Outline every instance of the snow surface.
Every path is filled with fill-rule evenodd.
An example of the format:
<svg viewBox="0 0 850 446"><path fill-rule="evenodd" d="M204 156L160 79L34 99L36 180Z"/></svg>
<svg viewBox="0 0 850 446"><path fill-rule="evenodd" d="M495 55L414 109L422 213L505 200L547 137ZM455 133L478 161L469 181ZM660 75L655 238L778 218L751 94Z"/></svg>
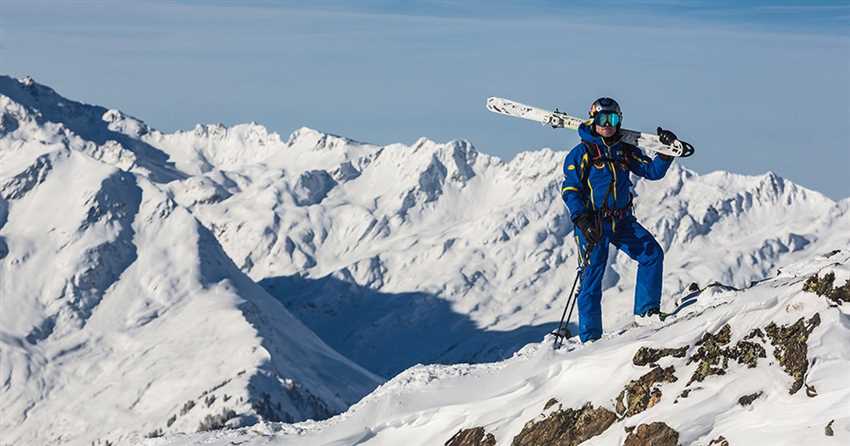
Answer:
<svg viewBox="0 0 850 446"><path fill-rule="evenodd" d="M706 332L714 332L729 323L733 345L756 327L762 329L770 323L785 325L820 314L821 322L808 339L809 367L804 384L816 390L817 396L808 396L804 390L789 394L792 379L776 362L771 344L766 345L766 354L753 369L731 361L726 374L710 376L695 385L687 398L678 397L698 364L685 365L685 359L663 358L658 363L663 367L674 365L677 382L663 384L661 401L644 412L622 419L583 445L621 445L626 436L625 427L662 420L680 433L679 444L705 445L722 434L732 445L782 444L840 445L850 443L850 388L847 371L850 367L850 307L832 305L824 298L801 290L803 282L814 273L835 272L839 284L850 278L850 250L827 257L822 256L788 266L779 275L741 291L728 291L705 295L662 327L639 328L628 327L589 345L581 345L573 337L559 350L552 350L552 339L528 345L508 360L490 364L414 366L390 380L345 413L325 421L290 424L262 424L233 431L174 436L143 442L150 446L181 445L347 445L442 445L460 429L482 426L501 444L508 445L527 422L541 414L548 399L555 398L565 407L579 408L587 401L614 411L614 400L629 380L636 379L649 369L631 364L639 347L677 347L689 345L688 357L696 352L694 345ZM738 397L764 391L750 406L740 405ZM833 437L825 436L825 427L832 421Z"/></svg>
<svg viewBox="0 0 850 446"><path fill-rule="evenodd" d="M0 425L0 444L121 442L141 435L196 431L205 419L240 426L262 421L320 419L341 412L384 381L417 364L503 361L525 346L524 358L557 322L574 275L576 253L569 218L558 193L564 151L546 149L521 153L508 162L479 152L467 141L437 143L423 138L412 144L373 145L302 128L285 139L259 125L200 125L190 131L165 134L120 111L74 102L33 81L0 76L0 373L2 407L9 408ZM663 181L637 183L636 214L665 247L665 308L671 309L688 284L719 282L740 288L776 274L785 265L850 245L850 198L836 202L775 175L745 176L722 172L699 175L675 163ZM630 320L635 265L622 254L611 256L606 274L604 308L606 330L613 334ZM455 366L446 370L480 370L474 366Z"/></svg>

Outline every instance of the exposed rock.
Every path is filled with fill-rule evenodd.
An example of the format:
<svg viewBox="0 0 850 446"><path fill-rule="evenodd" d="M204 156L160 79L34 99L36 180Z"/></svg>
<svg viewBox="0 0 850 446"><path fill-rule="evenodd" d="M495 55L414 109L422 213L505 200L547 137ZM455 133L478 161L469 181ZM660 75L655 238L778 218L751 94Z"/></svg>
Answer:
<svg viewBox="0 0 850 446"><path fill-rule="evenodd" d="M227 421L238 416L233 409L224 408L220 414L216 415L207 414L199 424L197 431L202 432L223 429L226 425Z"/></svg>
<svg viewBox="0 0 850 446"><path fill-rule="evenodd" d="M760 328L755 328L748 334L744 337L744 340L748 340L756 338L758 338L763 341L765 340L765 336L763 332Z"/></svg>
<svg viewBox="0 0 850 446"><path fill-rule="evenodd" d="M830 420L828 424L825 427L825 435L828 436L834 436L834 432L832 428L832 426L835 420L833 419L834 420Z"/></svg>
<svg viewBox="0 0 850 446"><path fill-rule="evenodd" d="M577 445L603 432L616 421L616 415L611 411L601 407L595 409L589 401L579 410L569 408L557 410L539 420L533 420L526 423L522 430L512 441L512 446L537 446L541 445L554 446L572 446Z"/></svg>
<svg viewBox="0 0 850 446"><path fill-rule="evenodd" d="M144 435L144 438L158 438L164 436L164 434L163 430L158 428Z"/></svg>
<svg viewBox="0 0 850 446"><path fill-rule="evenodd" d="M656 362L662 358L668 356L672 356L678 358L684 357L687 351L688 346L684 346L679 348L666 348L658 349L642 346L636 353L633 358L633 364L637 366L644 366Z"/></svg>
<svg viewBox="0 0 850 446"><path fill-rule="evenodd" d="M632 416L642 412L656 404L662 398L662 392L657 384L665 382L675 382L677 379L674 374L674 367L670 366L666 368L655 366L651 371L645 374L638 379L630 381L616 399L615 409L618 415L622 417Z"/></svg>
<svg viewBox="0 0 850 446"><path fill-rule="evenodd" d="M821 277L816 274L810 277L804 284L803 291L812 292L820 296L826 297L837 304L850 303L850 279L847 280L843 286L838 287L834 287L835 276L833 272L830 272Z"/></svg>
<svg viewBox="0 0 850 446"><path fill-rule="evenodd" d="M757 337L763 340L764 336L760 329L753 330L743 339L731 347L723 347L731 342L731 328L727 323L715 334L706 333L701 341L696 344L700 347L696 353L688 359L688 364L699 361L698 366L688 383L699 382L712 375L723 375L728 366L728 361L732 359L750 368L756 367L758 358L766 358L766 351L762 345L754 341Z"/></svg>
<svg viewBox="0 0 850 446"><path fill-rule="evenodd" d="M766 352L763 346L757 343L743 340L737 343L733 348L728 351L729 357L737 360L737 362L750 368L755 368L757 365L757 358L766 358Z"/></svg>
<svg viewBox="0 0 850 446"><path fill-rule="evenodd" d="M816 397L818 394L816 389L814 385L804 384L806 391L806 395L809 397Z"/></svg>
<svg viewBox="0 0 850 446"><path fill-rule="evenodd" d="M777 326L774 322L768 325L765 330L775 348L774 355L786 372L795 379L789 390L789 394L795 394L803 385L804 377L808 367L807 350L807 341L809 336L821 321L819 313L815 313L807 322L802 317L791 326Z"/></svg>
<svg viewBox="0 0 850 446"><path fill-rule="evenodd" d="M683 399L688 398L691 392L696 390L700 390L703 388L699 386L698 386L691 388L689 387L684 389L676 399L677 400L673 400L675 405L677 403L679 399Z"/></svg>
<svg viewBox="0 0 850 446"><path fill-rule="evenodd" d="M495 438L491 433L486 433L483 427L476 427L458 431L454 436L445 443L445 446L495 446L496 442Z"/></svg>
<svg viewBox="0 0 850 446"><path fill-rule="evenodd" d="M180 415L182 416L188 413L196 404L194 400L188 400L181 409L180 411Z"/></svg>
<svg viewBox="0 0 850 446"><path fill-rule="evenodd" d="M730 444L727 439L723 436L722 435L712 440L711 441L708 445L709 446L730 446Z"/></svg>
<svg viewBox="0 0 850 446"><path fill-rule="evenodd" d="M738 403L742 406L747 406L760 397L763 393L763 391L759 391L754 393L742 396L738 399Z"/></svg>
<svg viewBox="0 0 850 446"><path fill-rule="evenodd" d="M729 343L731 339L731 328L727 323L716 334L706 333L700 341L696 345L700 347L697 352L689 358L688 363L699 362L698 366L688 383L688 385L694 382L702 382L707 376L716 375L723 375L728 364L728 355L724 354L724 350L723 346Z"/></svg>
<svg viewBox="0 0 850 446"><path fill-rule="evenodd" d="M544 411L548 410L549 408L558 403L557 399L553 398L547 401L547 402L544 406Z"/></svg>
<svg viewBox="0 0 850 446"><path fill-rule="evenodd" d="M628 435L622 446L678 446L679 433L663 422L654 422L649 424L641 424Z"/></svg>

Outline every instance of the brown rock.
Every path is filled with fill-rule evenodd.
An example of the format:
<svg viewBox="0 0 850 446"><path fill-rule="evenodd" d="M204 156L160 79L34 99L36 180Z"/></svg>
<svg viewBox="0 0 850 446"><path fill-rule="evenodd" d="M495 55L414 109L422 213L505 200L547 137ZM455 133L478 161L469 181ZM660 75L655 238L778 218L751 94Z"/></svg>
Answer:
<svg viewBox="0 0 850 446"><path fill-rule="evenodd" d="M698 361L698 365L687 385L696 382L702 382L706 377L714 375L724 375L730 359L736 360L740 364L753 368L757 366L758 358L766 358L766 351L762 345L756 342L756 337L763 340L764 336L760 329L753 330L743 339L731 347L724 347L731 341L731 328L727 323L715 334L706 333L701 341L696 344L700 347L695 354L689 358L688 364Z"/></svg>
<svg viewBox="0 0 850 446"><path fill-rule="evenodd" d="M654 422L650 424L641 424L627 436L623 446L678 446L679 433L664 423L662 422Z"/></svg>
<svg viewBox="0 0 850 446"><path fill-rule="evenodd" d="M684 389L680 394L674 401L674 404L677 404L678 400L688 398L691 392L696 390L700 390L703 388L699 386L695 386L697 387L689 387Z"/></svg>
<svg viewBox="0 0 850 446"><path fill-rule="evenodd" d="M688 364L698 361L698 366L688 383L688 385L694 382L701 382L708 376L725 374L725 370L728 362L728 355L724 355L723 346L729 343L731 339L731 328L727 323L716 334L706 333L700 341L696 345L700 347L695 354L688 359Z"/></svg>
<svg viewBox="0 0 850 446"><path fill-rule="evenodd" d="M760 397L763 393L764 392L760 391L754 393L742 396L738 399L738 403L742 406L747 406Z"/></svg>
<svg viewBox="0 0 850 446"><path fill-rule="evenodd" d="M662 358L668 356L672 356L678 358L684 357L687 351L688 346L684 346L679 348L667 348L657 349L643 346L637 351L633 358L633 364L637 366L644 366L656 362Z"/></svg>
<svg viewBox="0 0 850 446"><path fill-rule="evenodd" d="M811 398L817 397L818 393L814 385L804 384L804 386L806 390L806 395Z"/></svg>
<svg viewBox="0 0 850 446"><path fill-rule="evenodd" d="M491 433L486 433L483 427L476 427L458 431L454 436L445 443L445 446L495 446L496 442L495 438Z"/></svg>
<svg viewBox="0 0 850 446"><path fill-rule="evenodd" d="M821 277L816 274L812 276L804 283L803 290L808 292L812 292L820 296L826 297L830 300L837 304L850 303L850 279L847 280L843 286L838 287L834 287L835 276L833 272L830 272Z"/></svg>
<svg viewBox="0 0 850 446"><path fill-rule="evenodd" d="M834 436L834 432L832 426L835 420L833 418L825 427L825 435L828 436Z"/></svg>
<svg viewBox="0 0 850 446"><path fill-rule="evenodd" d="M786 372L795 379L789 391L790 394L795 394L803 385L804 377L808 367L807 350L807 341L810 334L821 322L819 313L815 313L807 322L802 317L792 325L779 327L773 322L764 329L775 348L774 355Z"/></svg>
<svg viewBox="0 0 850 446"><path fill-rule="evenodd" d="M624 417L631 416L640 413L656 404L662 398L662 391L656 387L656 383L675 382L677 379L674 374L675 368L671 366L664 368L655 365L650 371L639 378L628 383L618 396L616 400L615 410L619 416Z"/></svg>
<svg viewBox="0 0 850 446"><path fill-rule="evenodd" d="M740 364L745 365L750 368L755 368L757 365L757 358L766 358L766 352L763 346L755 342L751 342L746 340L741 340L734 347L727 352L729 357L737 360Z"/></svg>
<svg viewBox="0 0 850 446"><path fill-rule="evenodd" d="M582 408L577 410L569 408L565 410L561 409L555 411L541 419L529 421L512 441L512 446L574 446L602 433L612 424L616 421L616 414L604 408L594 408L591 403L586 403Z"/></svg>
<svg viewBox="0 0 850 446"><path fill-rule="evenodd" d="M726 439L722 435L717 438L712 440L708 445L709 446L730 446L730 444L727 439Z"/></svg>

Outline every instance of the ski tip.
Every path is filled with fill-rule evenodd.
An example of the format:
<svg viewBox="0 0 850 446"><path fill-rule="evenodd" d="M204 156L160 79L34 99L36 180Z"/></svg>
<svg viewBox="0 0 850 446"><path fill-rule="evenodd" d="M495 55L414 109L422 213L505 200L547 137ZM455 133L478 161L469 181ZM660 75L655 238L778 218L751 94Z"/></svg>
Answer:
<svg viewBox="0 0 850 446"><path fill-rule="evenodd" d="M489 111L502 114L509 114L505 109L505 105L506 103L504 99L496 97L489 97L486 102L486 107Z"/></svg>
<svg viewBox="0 0 850 446"><path fill-rule="evenodd" d="M488 97L485 104L488 109L500 108L497 106L500 104L504 104L505 100L501 98L497 97Z"/></svg>

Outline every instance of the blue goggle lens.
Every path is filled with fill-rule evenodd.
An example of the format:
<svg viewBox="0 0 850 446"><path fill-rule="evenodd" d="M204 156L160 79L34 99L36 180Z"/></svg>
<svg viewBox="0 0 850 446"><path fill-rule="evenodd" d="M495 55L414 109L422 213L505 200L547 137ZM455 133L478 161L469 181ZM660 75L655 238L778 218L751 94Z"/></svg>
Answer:
<svg viewBox="0 0 850 446"><path fill-rule="evenodd" d="M610 125L608 126L617 127L620 123L621 119L619 114L615 113L597 113L594 118L594 123L598 125L603 126Z"/></svg>

